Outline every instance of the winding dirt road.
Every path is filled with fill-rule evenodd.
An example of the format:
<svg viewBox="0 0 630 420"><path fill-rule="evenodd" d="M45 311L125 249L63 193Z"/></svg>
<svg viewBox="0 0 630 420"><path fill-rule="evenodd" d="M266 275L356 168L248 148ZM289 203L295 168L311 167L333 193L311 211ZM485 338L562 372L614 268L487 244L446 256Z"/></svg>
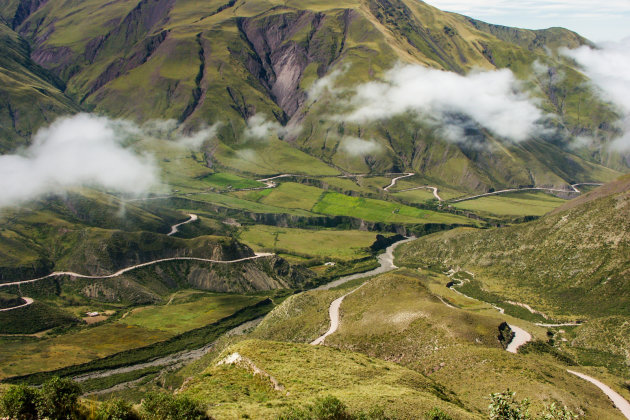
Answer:
<svg viewBox="0 0 630 420"><path fill-rule="evenodd" d="M13 286L32 283L53 277L69 276L71 277L87 279L105 279L114 278L133 270L144 267L164 262L175 261L196 261L223 264L230 264L272 256L272 253L256 253L254 256L242 258L234 260L218 260L190 257L176 257L160 259L135 265L119 270L113 274L93 276L72 272L54 272L46 276L34 279L5 283L0 283L0 288L3 287Z"/></svg>
<svg viewBox="0 0 630 420"><path fill-rule="evenodd" d="M388 247L385 253L379 255L378 259L380 266L374 270L343 277L313 290L328 290L343 284L349 281L362 278L369 277L391 271L397 268L394 264L394 257L393 252L399 245L416 239L414 236L397 242ZM311 345L322 345L327 337L337 331L340 321L340 307L345 297L355 292L367 283L364 283L341 297L333 301L329 308L330 326L327 332L312 342Z"/></svg>
<svg viewBox="0 0 630 420"><path fill-rule="evenodd" d="M26 303L25 303L21 305L9 308L1 309L0 308L0 312L5 312L21 308L31 305L34 301L32 298L26 297L22 297Z"/></svg>
<svg viewBox="0 0 630 420"><path fill-rule="evenodd" d="M445 201L439 196L438 192L438 188L437 187L427 186L419 186L421 187L416 187L405 189L396 192L404 192L417 190L424 189L428 189L432 190L434 197L439 201Z"/></svg>
<svg viewBox="0 0 630 420"><path fill-rule="evenodd" d="M579 183L570 185L571 190L540 187L534 187L518 188L506 189L472 196L459 199L451 200L450 203L457 203L472 200L483 197L502 194L507 193L525 191L545 191L565 193L569 193L574 194L574 193L581 194L580 190L576 188L577 186L584 185L600 186L604 184L598 183Z"/></svg>
<svg viewBox="0 0 630 420"><path fill-rule="evenodd" d="M508 324L510 328L514 333L514 337L507 346L506 351L516 354L518 350L518 348L532 340L532 336L528 332L521 328L511 324Z"/></svg>
<svg viewBox="0 0 630 420"><path fill-rule="evenodd" d="M600 381L589 376L572 370L566 370L570 373L590 382L596 386L610 398L616 408L620 410L623 415L628 419L630 419L630 403L620 395L609 387Z"/></svg>
<svg viewBox="0 0 630 420"><path fill-rule="evenodd" d="M391 188L395 186L398 180L413 176L416 174L414 173L405 173L401 176L399 176L392 179L391 183L387 186L383 188L384 191L388 191L390 187Z"/></svg>
<svg viewBox="0 0 630 420"><path fill-rule="evenodd" d="M171 231L167 234L167 236L171 236L178 232L178 228L181 226L195 221L198 220L198 216L195 214L188 214L189 218L189 220L176 224L171 227Z"/></svg>

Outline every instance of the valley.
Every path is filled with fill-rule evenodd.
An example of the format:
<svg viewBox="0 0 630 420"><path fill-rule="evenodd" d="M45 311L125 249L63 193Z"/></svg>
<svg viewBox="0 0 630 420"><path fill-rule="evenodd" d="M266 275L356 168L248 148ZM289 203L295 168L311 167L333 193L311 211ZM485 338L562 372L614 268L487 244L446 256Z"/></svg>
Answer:
<svg viewBox="0 0 630 420"><path fill-rule="evenodd" d="M630 150L627 146L628 110L580 54L607 54L611 46L597 45L569 29L518 29L486 23L415 0L234 0L143 0L85 1L8 0L0 6L0 264L0 418L147 419L451 419L630 419ZM75 392L63 414L44 414L48 391ZM507 413L495 415L500 400Z"/></svg>

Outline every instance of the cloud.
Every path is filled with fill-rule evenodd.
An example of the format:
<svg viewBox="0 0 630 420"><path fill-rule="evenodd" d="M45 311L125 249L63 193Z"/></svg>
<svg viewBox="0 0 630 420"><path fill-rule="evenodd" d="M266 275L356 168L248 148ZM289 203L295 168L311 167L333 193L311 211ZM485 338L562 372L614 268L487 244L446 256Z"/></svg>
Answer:
<svg viewBox="0 0 630 420"><path fill-rule="evenodd" d="M74 116L59 119L47 128L40 129L33 138L33 144L18 154L0 155L0 206L8 206L15 205L50 194L60 194L71 188L82 186L95 187L130 195L143 195L159 183L159 172L151 157L137 154L129 146L133 138L142 132L140 128L128 122L85 114L79 114Z"/></svg>
<svg viewBox="0 0 630 420"><path fill-rule="evenodd" d="M221 127L221 123L218 122L209 127L205 127L193 133L188 134L184 134L180 125L176 120L172 119L166 120L150 120L143 124L141 128L141 134L157 138L171 140L176 144L194 150L199 150L204 143L209 140L216 137L218 129Z"/></svg>
<svg viewBox="0 0 630 420"><path fill-rule="evenodd" d="M330 93L335 94L337 90L335 86L337 81L339 77L346 73L349 68L347 65L341 68L338 68L321 78L316 80L311 86L307 92L309 100L313 101L318 99L326 93Z"/></svg>
<svg viewBox="0 0 630 420"><path fill-rule="evenodd" d="M273 136L278 136L278 134L283 128L281 124L274 120L268 120L266 114L259 113L250 117L247 121L247 125L244 131L245 138L257 140L267 140Z"/></svg>
<svg viewBox="0 0 630 420"><path fill-rule="evenodd" d="M376 153L381 151L383 146L374 140L365 140L355 137L347 136L341 140L339 145L340 149L353 156L364 156Z"/></svg>
<svg viewBox="0 0 630 420"><path fill-rule="evenodd" d="M599 89L603 98L617 105L624 114L624 119L619 123L624 132L623 136L615 140L611 145L612 149L623 150L630 150L630 71L630 37L620 42L603 43L598 50L585 46L573 50L563 49L561 53L576 60L583 68L585 73Z"/></svg>
<svg viewBox="0 0 630 420"><path fill-rule="evenodd" d="M491 131L497 135L517 142L525 140L544 130L540 123L544 116L531 97L521 91L520 84L510 70L476 72L463 76L456 73L437 70L415 65L398 65L386 73L382 81L369 82L357 87L348 104L354 110L338 119L359 123L375 120L385 119L408 112L415 113L438 124L453 125L453 121L463 115L468 124L473 122Z"/></svg>

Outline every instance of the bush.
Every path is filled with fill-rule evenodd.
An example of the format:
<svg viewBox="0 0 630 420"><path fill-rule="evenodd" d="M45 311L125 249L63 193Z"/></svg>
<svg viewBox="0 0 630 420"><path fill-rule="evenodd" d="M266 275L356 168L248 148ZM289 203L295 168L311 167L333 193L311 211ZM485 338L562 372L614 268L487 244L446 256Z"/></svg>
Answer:
<svg viewBox="0 0 630 420"><path fill-rule="evenodd" d="M35 389L24 385L19 385L10 388L2 397L0 400L0 417L6 416L12 419L21 420L33 420L37 419L37 410L36 401L38 398L38 394Z"/></svg>
<svg viewBox="0 0 630 420"><path fill-rule="evenodd" d="M447 414L440 409L436 407L435 407L425 414L424 418L427 420L452 420L452 418Z"/></svg>
<svg viewBox="0 0 630 420"><path fill-rule="evenodd" d="M355 414L350 413L345 404L335 397L331 396L327 396L317 400L313 405L309 405L303 408L292 408L278 417L278 420L394 420L385 414L384 409L376 408L366 413L362 412Z"/></svg>
<svg viewBox="0 0 630 420"><path fill-rule="evenodd" d="M527 398L519 402L515 398L515 393L508 390L503 393L495 393L491 394L491 403L489 406L489 416L490 420L528 420L531 418L529 414L529 402Z"/></svg>
<svg viewBox="0 0 630 420"><path fill-rule="evenodd" d="M78 418L78 399L82 392L80 386L75 382L69 379L63 379L56 377L43 384L37 400L37 410L40 418L48 418L51 420L63 420Z"/></svg>
<svg viewBox="0 0 630 420"><path fill-rule="evenodd" d="M132 405L121 399L112 399L100 405L95 416L97 420L139 420L140 418L137 413L133 410Z"/></svg>
<svg viewBox="0 0 630 420"><path fill-rule="evenodd" d="M197 403L187 397L176 397L165 393L153 392L147 394L142 402L141 409L143 419L150 420L206 420L210 419L201 406Z"/></svg>
<svg viewBox="0 0 630 420"><path fill-rule="evenodd" d="M542 415L538 418L541 420L573 420L579 417L576 415L565 406L561 407L557 406L554 402L550 406L546 406Z"/></svg>

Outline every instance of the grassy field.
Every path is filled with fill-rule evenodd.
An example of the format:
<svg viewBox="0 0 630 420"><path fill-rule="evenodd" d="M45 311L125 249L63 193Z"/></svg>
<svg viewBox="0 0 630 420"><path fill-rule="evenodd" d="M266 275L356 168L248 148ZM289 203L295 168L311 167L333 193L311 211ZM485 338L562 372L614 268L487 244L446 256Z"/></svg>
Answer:
<svg viewBox="0 0 630 420"><path fill-rule="evenodd" d="M237 175L229 173L214 173L203 178L203 180L212 186L223 188L239 189L246 188L251 188L262 187L265 185L257 181L241 177Z"/></svg>
<svg viewBox="0 0 630 420"><path fill-rule="evenodd" d="M473 220L464 217L443 213L420 209L386 201L356 197L352 197L337 193L329 192L324 195L317 204L313 207L312 211L324 214L348 216L360 218L368 221L392 223L424 224L429 223L460 224L475 224Z"/></svg>
<svg viewBox="0 0 630 420"><path fill-rule="evenodd" d="M289 183L283 183L271 191L271 193L263 197L260 201L265 204L280 207L296 209L311 210L325 191L311 186L288 182Z"/></svg>
<svg viewBox="0 0 630 420"><path fill-rule="evenodd" d="M269 250L276 252L280 251L299 256L325 258L335 260L349 260L366 257L370 255L367 249L375 241L376 233L372 232L358 231L316 230L294 229L260 225L254 225L241 231L239 239L256 251Z"/></svg>
<svg viewBox="0 0 630 420"><path fill-rule="evenodd" d="M177 334L210 324L243 308L261 301L265 297L185 291L175 295L172 302L168 305L147 306L132 310L126 316L107 323L84 328L57 336L39 339L28 338L0 337L0 376L4 377L50 370L85 362L123 351L143 346L172 337Z"/></svg>
<svg viewBox="0 0 630 420"><path fill-rule="evenodd" d="M265 298L258 296L253 296L187 291L174 293L170 302L165 305L143 307L132 310L126 317L118 322L126 325L140 327L149 330L158 330L173 334L177 334L212 323L226 316L243 307L255 304Z"/></svg>
<svg viewBox="0 0 630 420"><path fill-rule="evenodd" d="M523 192L521 193L516 193L485 197L453 204L455 208L463 209L481 213L488 213L493 215L520 216L541 216L560 206L567 201L543 192Z"/></svg>

